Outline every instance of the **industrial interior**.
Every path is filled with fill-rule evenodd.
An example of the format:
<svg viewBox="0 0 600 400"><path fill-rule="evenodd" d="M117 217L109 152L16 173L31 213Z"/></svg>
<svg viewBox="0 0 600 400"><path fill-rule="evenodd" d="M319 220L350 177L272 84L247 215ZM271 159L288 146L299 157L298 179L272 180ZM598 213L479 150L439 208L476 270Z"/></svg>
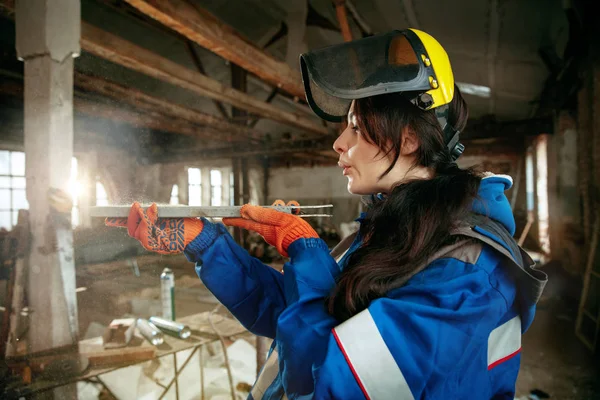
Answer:
<svg viewBox="0 0 600 400"><path fill-rule="evenodd" d="M313 212L332 216L305 218L331 249L359 226L355 220L365 207L360 197L350 194L332 145L344 126L320 120L308 107L299 68L300 53L405 27L420 29L437 38L449 54L455 80L469 107L468 127L459 135L466 149L457 164L512 177L514 184L506 193L516 220L515 238L549 277L532 325L522 338L521 365L516 385L515 399L600 399L600 207L600 36L593 1L577 0L61 0L0 0L0 317L0 398L107 399L246 399L264 363L272 340L249 333L203 284L184 254L163 255L147 251L123 229L109 227L92 211L99 206L129 206L134 203L180 206L213 206L270 205L277 199L298 201L300 205L333 205ZM255 233L233 228L229 232L250 254L280 271L287 260ZM142 332L147 321L168 316L188 329L175 335L165 333L155 342Z"/></svg>

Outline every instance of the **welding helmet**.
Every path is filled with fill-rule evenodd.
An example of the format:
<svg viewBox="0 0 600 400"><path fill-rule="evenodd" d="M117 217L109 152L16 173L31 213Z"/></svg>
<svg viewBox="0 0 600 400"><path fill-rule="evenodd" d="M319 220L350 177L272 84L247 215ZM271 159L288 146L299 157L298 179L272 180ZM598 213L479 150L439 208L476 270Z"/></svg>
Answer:
<svg viewBox="0 0 600 400"><path fill-rule="evenodd" d="M414 29L407 29L400 31L396 30L391 32L314 50L300 56L300 65L307 101L310 107L319 117L332 122L341 122L346 116L353 100L384 94L400 92L417 107L423 110L434 110L444 132L446 143L455 160L465 148L458 141L458 132L447 123L448 107L454 96L454 79L448 55L436 39L424 32Z"/></svg>

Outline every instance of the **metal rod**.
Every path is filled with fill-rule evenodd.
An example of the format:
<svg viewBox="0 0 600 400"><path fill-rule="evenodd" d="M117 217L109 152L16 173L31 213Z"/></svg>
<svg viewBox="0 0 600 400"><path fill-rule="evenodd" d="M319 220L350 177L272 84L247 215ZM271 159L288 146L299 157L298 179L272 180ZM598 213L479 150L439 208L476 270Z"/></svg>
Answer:
<svg viewBox="0 0 600 400"><path fill-rule="evenodd" d="M102 386L104 387L104 388L108 393L111 396L115 399L119 399L118 398L110 389L106 384L100 377L101 376L96 376L96 380L89 380L92 382L98 383Z"/></svg>
<svg viewBox="0 0 600 400"><path fill-rule="evenodd" d="M175 376L169 383L165 388L162 394L160 395L159 400L163 399L172 385L173 385L178 377L179 374L183 371L190 360L197 350L198 350L199 346L196 346L189 356L187 358L180 368L176 371ZM175 352L174 355L176 354Z"/></svg>
<svg viewBox="0 0 600 400"><path fill-rule="evenodd" d="M200 375L201 395L201 400L205 400L205 395L204 374L204 363L203 359L204 345L199 346L199 357Z"/></svg>
<svg viewBox="0 0 600 400"><path fill-rule="evenodd" d="M178 377L179 373L177 367L177 361L176 356L177 352L173 353L174 368L174 372L175 376L174 375L175 384L176 400L179 400L179 392Z"/></svg>
<svg viewBox="0 0 600 400"><path fill-rule="evenodd" d="M165 385L160 382L155 378L154 380L153 378L153 382L159 386L164 389L166 388L166 385Z"/></svg>
<svg viewBox="0 0 600 400"><path fill-rule="evenodd" d="M240 217L241 206L216 206L212 207L200 206L168 205L158 205L158 214L160 218L175 218L198 217L220 218L233 217ZM90 216L95 217L123 218L128 217L131 207L130 205L121 205L119 206L100 206L90 207ZM333 204L326 205L304 206L264 206L262 207L275 209L285 213L292 214L293 210L332 208ZM300 214L299 217L314 216L327 216L327 214L312 214L304 215Z"/></svg>
<svg viewBox="0 0 600 400"><path fill-rule="evenodd" d="M208 319L212 329L219 338L221 344L224 357L224 360L230 386L230 391L232 400L236 399L234 383L233 382L233 377L228 355L227 352L227 348L224 337L222 335L217 329L214 324L212 320L214 313L220 309L221 305L219 302L215 307L210 313Z"/></svg>

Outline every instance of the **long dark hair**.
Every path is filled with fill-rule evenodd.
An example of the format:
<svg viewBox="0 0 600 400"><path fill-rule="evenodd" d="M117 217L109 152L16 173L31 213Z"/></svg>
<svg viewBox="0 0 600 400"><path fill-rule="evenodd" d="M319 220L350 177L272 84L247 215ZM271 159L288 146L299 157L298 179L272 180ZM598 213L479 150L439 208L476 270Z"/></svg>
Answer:
<svg viewBox="0 0 600 400"><path fill-rule="evenodd" d="M454 224L468 211L478 189L481 178L473 169L460 169L453 161L445 142L443 131L433 110L423 111L416 107L401 94L394 93L357 100L354 107L358 127L367 140L376 145L392 159L392 165L383 175L390 171L400 154L402 132L407 128L414 134L419 142L415 165L427 167L434 171L433 179L417 179L397 184L386 197L373 203L368 210L359 230L364 242L350 257L326 303L329 312L342 322L366 308L372 300L385 296L390 290L401 286L425 265L429 257L438 249L453 240L449 233ZM456 86L454 97L449 106L448 123L460 131L464 130L468 117L467 105Z"/></svg>

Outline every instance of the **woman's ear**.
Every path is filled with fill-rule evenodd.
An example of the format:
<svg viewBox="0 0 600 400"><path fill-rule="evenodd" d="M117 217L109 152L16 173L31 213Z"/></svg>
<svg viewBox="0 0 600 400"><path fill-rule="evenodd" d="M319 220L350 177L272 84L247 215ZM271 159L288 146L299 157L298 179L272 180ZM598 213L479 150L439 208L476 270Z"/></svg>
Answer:
<svg viewBox="0 0 600 400"><path fill-rule="evenodd" d="M410 155L414 153L419 149L420 143L414 132L407 127L402 131L401 155L406 156Z"/></svg>

